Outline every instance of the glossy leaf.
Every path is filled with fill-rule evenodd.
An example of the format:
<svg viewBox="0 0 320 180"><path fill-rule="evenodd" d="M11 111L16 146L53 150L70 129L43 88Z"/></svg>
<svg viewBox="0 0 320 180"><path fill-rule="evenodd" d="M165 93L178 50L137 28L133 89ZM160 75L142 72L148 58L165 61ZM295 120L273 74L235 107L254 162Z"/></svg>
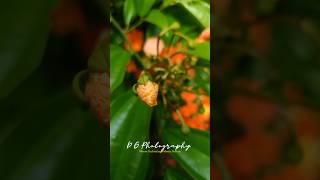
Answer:
<svg viewBox="0 0 320 180"><path fill-rule="evenodd" d="M168 23L167 18L160 10L152 10L149 14L146 19L146 21L155 25L161 28L165 28L168 27Z"/></svg>
<svg viewBox="0 0 320 180"><path fill-rule="evenodd" d="M202 42L204 43L196 44L194 48L186 50L188 51L186 52L192 55L194 55L206 60L210 61L210 42Z"/></svg>
<svg viewBox="0 0 320 180"><path fill-rule="evenodd" d="M163 0L162 6L160 7L165 8L171 6L177 3L176 2L175 0Z"/></svg>
<svg viewBox="0 0 320 180"><path fill-rule="evenodd" d="M120 180L124 179L128 180L135 179L142 179L146 176L147 170L148 154L141 153L137 150L132 148L128 149L126 147L129 141L134 143L137 141L141 142L148 139L150 119L151 117L151 109L148 107L133 94L132 89L130 91L119 97L113 101L111 105L110 116L110 159L110 178L114 180Z"/></svg>
<svg viewBox="0 0 320 180"><path fill-rule="evenodd" d="M135 5L136 12L142 17L144 17L151 9L153 5L156 1L157 0L131 0L134 1Z"/></svg>
<svg viewBox="0 0 320 180"><path fill-rule="evenodd" d="M0 170L0 179L7 180L50 179L56 180L67 179L75 179L84 180L93 177L101 178L105 177L107 164L104 158L106 149L105 132L94 120L92 116L89 112L78 107L71 97L71 94L64 92L57 92L46 97L37 93L32 94L33 104L26 106L28 101L19 101L25 106L11 105L20 110L18 114L9 114L0 110L1 116L11 120L1 126L0 145L0 157L1 161ZM91 147L95 147L94 151ZM92 152L90 153L82 153L84 152ZM74 163L78 164L75 167ZM19 94L13 93L19 96Z"/></svg>
<svg viewBox="0 0 320 180"><path fill-rule="evenodd" d="M188 151L183 151L179 153L173 153L172 155L178 162L188 173L191 176L195 179L202 180L210 180L210 141L209 134L205 132L195 131L197 130L192 130L189 134L185 135L178 129L165 129L163 133L163 139L165 143L172 144L180 144L184 141L192 146Z"/></svg>
<svg viewBox="0 0 320 180"><path fill-rule="evenodd" d="M16 0L12 1L2 1L0 8L0 21L2 25L0 29L0 99L6 96L33 72L38 66L40 62L45 48L49 26L49 12L52 6L55 1L51 0L46 1L40 0L32 0L28 1L20 0Z"/></svg>
<svg viewBox="0 0 320 180"><path fill-rule="evenodd" d="M210 27L210 4L204 1L200 0L177 0L178 4L179 3L195 17L203 27Z"/></svg>
<svg viewBox="0 0 320 180"><path fill-rule="evenodd" d="M172 169L167 169L164 176L164 180L191 180L191 178L190 178L184 174L176 170Z"/></svg>
<svg viewBox="0 0 320 180"><path fill-rule="evenodd" d="M120 47L115 45L110 45L110 92L112 93L122 82L124 78L126 65L128 62L130 58L130 54Z"/></svg>
<svg viewBox="0 0 320 180"><path fill-rule="evenodd" d="M133 0L125 0L124 4L124 8L123 12L124 20L126 25L129 25L131 21L137 13L136 14L135 8L135 4Z"/></svg>

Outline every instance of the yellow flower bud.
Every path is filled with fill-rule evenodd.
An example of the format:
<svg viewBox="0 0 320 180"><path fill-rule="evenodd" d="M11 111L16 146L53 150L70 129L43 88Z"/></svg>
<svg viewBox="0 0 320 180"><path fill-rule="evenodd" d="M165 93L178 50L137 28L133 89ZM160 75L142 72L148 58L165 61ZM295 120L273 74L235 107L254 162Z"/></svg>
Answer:
<svg viewBox="0 0 320 180"><path fill-rule="evenodd" d="M159 85L156 83L149 80L142 84L138 84L136 90L137 95L138 95L141 100L151 107L156 106L157 104L157 100Z"/></svg>

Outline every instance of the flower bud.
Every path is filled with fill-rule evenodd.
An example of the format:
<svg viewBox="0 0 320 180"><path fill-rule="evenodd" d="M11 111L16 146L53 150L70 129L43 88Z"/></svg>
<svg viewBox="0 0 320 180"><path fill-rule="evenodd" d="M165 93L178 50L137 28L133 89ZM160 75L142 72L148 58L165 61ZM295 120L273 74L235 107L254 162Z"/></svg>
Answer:
<svg viewBox="0 0 320 180"><path fill-rule="evenodd" d="M142 84L138 84L136 90L137 95L138 95L141 100L151 107L156 106L157 104L157 100L159 85L156 83L149 80Z"/></svg>
<svg viewBox="0 0 320 180"><path fill-rule="evenodd" d="M109 93L108 88L109 84L109 77L107 73L90 73L88 79L86 83L85 92L85 96L86 100L89 104L91 110L102 123L107 124L108 120L109 112L108 113L109 105Z"/></svg>

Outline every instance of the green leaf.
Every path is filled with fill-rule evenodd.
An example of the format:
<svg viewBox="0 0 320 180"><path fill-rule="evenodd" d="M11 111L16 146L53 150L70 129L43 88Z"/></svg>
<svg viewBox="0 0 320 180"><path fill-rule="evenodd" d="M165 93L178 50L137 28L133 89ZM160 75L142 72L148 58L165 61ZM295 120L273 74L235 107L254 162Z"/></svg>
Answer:
<svg viewBox="0 0 320 180"><path fill-rule="evenodd" d="M2 1L0 8L0 21L2 25L0 29L0 99L6 96L33 72L38 66L41 61L42 55L44 51L46 43L49 26L49 13L54 1L32 0L28 1L22 0L15 0L11 1Z"/></svg>
<svg viewBox="0 0 320 180"><path fill-rule="evenodd" d="M155 25L161 28L165 28L168 27L168 23L167 18L160 10L152 10L149 14L146 19L146 21Z"/></svg>
<svg viewBox="0 0 320 180"><path fill-rule="evenodd" d="M163 0L163 2L161 6L162 10L163 9L176 4L176 1L174 0Z"/></svg>
<svg viewBox="0 0 320 180"><path fill-rule="evenodd" d="M210 94L210 72L209 68L200 67L196 67L195 70L195 75L191 82L191 83L195 84L195 87L193 88L197 89L202 88L208 94Z"/></svg>
<svg viewBox="0 0 320 180"><path fill-rule="evenodd" d="M126 0L124 3L124 9L123 11L124 15L123 13L125 24L128 26L129 25L131 21L137 13L136 13L135 9L135 5L133 0Z"/></svg>
<svg viewBox="0 0 320 180"><path fill-rule="evenodd" d="M207 2L200 0L177 0L178 4L179 3L195 17L203 27L210 27L210 4Z"/></svg>
<svg viewBox="0 0 320 180"><path fill-rule="evenodd" d="M142 17L143 17L148 14L148 13L151 9L156 0L131 0L134 1L135 5L136 12Z"/></svg>
<svg viewBox="0 0 320 180"><path fill-rule="evenodd" d="M186 50L188 51L186 52L192 55L194 55L206 60L210 61L210 42L205 42L197 44L196 44L194 48Z"/></svg>
<svg viewBox="0 0 320 180"><path fill-rule="evenodd" d="M126 65L128 62L130 58L130 54L127 52L122 48L116 45L112 45L111 43L110 48L110 92L112 93L122 82L124 78Z"/></svg>
<svg viewBox="0 0 320 180"><path fill-rule="evenodd" d="M186 175L182 173L177 170L173 169L167 169L164 176L164 180L191 180L191 178L190 177L186 177Z"/></svg>
<svg viewBox="0 0 320 180"><path fill-rule="evenodd" d="M105 169L108 164L103 157L105 157L107 143L105 140L105 131L96 122L89 112L80 108L78 104L74 103L72 96L66 92L57 92L44 95L38 92L28 95L32 97L25 97L24 91L19 89L19 93L14 92L14 94L19 96L20 101L13 101L11 106L16 108L20 112L16 114L8 113L2 109L0 112L1 117L5 117L8 121L5 125L1 124L0 143L1 150L0 155L1 162L0 167L0 179L5 180L51 179L72 179L85 180L94 177L100 179L105 177ZM16 100L15 97L10 95L10 100ZM0 104L8 106L9 103ZM31 105L29 99L33 100Z"/></svg>
<svg viewBox="0 0 320 180"><path fill-rule="evenodd" d="M172 155L178 162L189 174L191 176L195 179L200 180L210 180L210 142L209 133L193 130L189 134L185 135L178 129L171 129L165 129L163 133L163 139L166 144L180 144L184 141L192 146L188 151L183 151L179 153L173 153Z"/></svg>
<svg viewBox="0 0 320 180"><path fill-rule="evenodd" d="M141 153L136 149L127 149L127 144L130 140L133 144L136 142L140 142L148 140L149 128L151 116L151 109L143 103L133 94L132 90L114 100L111 105L110 116L110 162L110 178L113 180L120 180L124 179L128 180L137 179L142 179L146 176L147 170L148 154Z"/></svg>

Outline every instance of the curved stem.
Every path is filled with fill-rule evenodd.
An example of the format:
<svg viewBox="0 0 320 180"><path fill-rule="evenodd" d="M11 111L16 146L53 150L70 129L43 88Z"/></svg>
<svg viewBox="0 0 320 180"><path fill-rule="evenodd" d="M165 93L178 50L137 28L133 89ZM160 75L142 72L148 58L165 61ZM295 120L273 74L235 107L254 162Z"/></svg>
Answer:
<svg viewBox="0 0 320 180"><path fill-rule="evenodd" d="M125 33L122 29L118 22L114 19L112 15L110 15L110 21L113 26L114 24L114 26L120 33L123 37L126 42L127 42L129 47L128 49L131 54L138 60L143 67L145 67L145 66L139 55L133 50L131 42L129 41Z"/></svg>
<svg viewBox="0 0 320 180"><path fill-rule="evenodd" d="M184 134L188 134L190 131L189 127L185 124L184 119L181 114L180 110L178 109L176 109L176 112L180 121L181 125L182 123L182 128L181 129Z"/></svg>
<svg viewBox="0 0 320 180"><path fill-rule="evenodd" d="M126 32L129 32L141 25L144 21L144 19L140 19L138 22L129 28L128 28Z"/></svg>
<svg viewBox="0 0 320 180"><path fill-rule="evenodd" d="M87 70L83 70L79 72L75 75L75 76L72 83L72 87L75 94L80 101L85 102L86 102L86 98L83 91L83 88L81 88L81 81L82 81L84 76L87 75L88 71Z"/></svg>

